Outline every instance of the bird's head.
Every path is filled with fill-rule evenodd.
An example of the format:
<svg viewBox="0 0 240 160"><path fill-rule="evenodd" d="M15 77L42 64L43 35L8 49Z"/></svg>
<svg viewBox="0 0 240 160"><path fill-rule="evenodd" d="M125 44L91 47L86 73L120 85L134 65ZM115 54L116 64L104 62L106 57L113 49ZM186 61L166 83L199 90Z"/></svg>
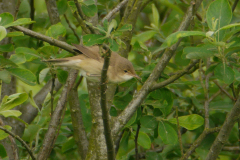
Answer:
<svg viewBox="0 0 240 160"><path fill-rule="evenodd" d="M141 81L141 78L137 75L131 62L125 58L121 57L120 62L119 60L116 64L116 72L118 79L117 81L120 82L124 82L129 80L133 78L135 78L140 81Z"/></svg>

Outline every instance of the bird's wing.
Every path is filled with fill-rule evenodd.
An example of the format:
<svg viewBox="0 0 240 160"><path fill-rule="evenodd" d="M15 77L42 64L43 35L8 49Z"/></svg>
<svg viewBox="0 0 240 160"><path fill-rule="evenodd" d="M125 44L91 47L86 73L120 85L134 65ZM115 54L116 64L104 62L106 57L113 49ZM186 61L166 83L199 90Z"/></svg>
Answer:
<svg viewBox="0 0 240 160"><path fill-rule="evenodd" d="M79 53L84 54L86 57L97 60L97 61L101 61L102 58L101 57L99 54L99 48L98 46L86 47L81 45L73 44L71 45L74 45L77 49L73 51L75 51Z"/></svg>

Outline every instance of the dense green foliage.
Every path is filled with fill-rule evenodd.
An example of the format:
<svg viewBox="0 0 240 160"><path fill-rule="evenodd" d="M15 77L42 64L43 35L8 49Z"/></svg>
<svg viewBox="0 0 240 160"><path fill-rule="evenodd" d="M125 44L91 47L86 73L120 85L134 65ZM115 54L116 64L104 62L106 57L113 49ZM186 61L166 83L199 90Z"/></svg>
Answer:
<svg viewBox="0 0 240 160"><path fill-rule="evenodd" d="M120 37L126 32L133 30L133 35L131 41L131 49L128 58L133 64L137 72L145 82L166 50L181 40L176 52L159 78L157 82L160 83L179 74L197 59L201 60L174 81L169 82L165 87L157 88L149 94L122 130L122 135L116 159L134 159L135 153L135 136L138 134L138 149L141 158L149 160L162 159L179 159L183 156L181 150L185 153L196 139L202 134L208 122L210 128L220 127L224 122L227 114L233 106L239 94L240 77L239 62L240 40L239 36L240 26L240 5L232 12L231 6L235 2L230 0L203 1L187 30L176 32L186 13L191 1L165 0L152 0L139 13L135 27L129 24L122 24L120 14L116 15L109 23L106 19L102 24L101 19L119 2L115 0L99 0L96 6L93 0L79 2L86 17L91 17L98 13L99 25L93 26L90 22L85 22L100 34L83 34L82 27L73 15L77 10L73 1L57 0L57 7L61 22L51 25L44 1L35 0L35 17L33 22L30 18L30 3L26 0L22 0L16 20L10 13L0 13L0 41L6 37L11 37L11 43L0 45L0 80L4 83L11 83L11 75L17 78L17 93L3 97L0 107L0 115L7 117L13 117L19 120L20 111L11 109L21 104L31 103L33 107L38 108L33 99L34 95L55 75L62 84L66 84L68 70L61 68L54 68L43 62L44 59L73 56L73 54L48 43L13 30L5 31L13 26L22 25L27 28L32 22L34 31L56 39L63 38L67 44L78 44L80 39L84 45L88 46L106 43L112 51L119 51L120 47L127 47ZM43 140L49 124L51 111L51 98L50 93L42 103L43 107L31 124L27 124L22 138L32 149L36 155L42 146ZM68 106L59 131L59 135L49 158L54 159L78 159L77 145L73 137L73 129L69 107ZM133 79L118 85L109 114L113 117L117 117L125 108L133 98L133 94L141 89L142 84ZM91 133L92 121L89 99L85 80L78 88L80 105L85 129L88 135ZM217 131L207 135L191 155L191 159L205 159L213 142L217 135ZM230 146L239 146L237 124L233 128L226 144ZM220 159L238 159L240 150L236 151L226 149L219 154ZM19 155L21 159L29 156L25 148L18 141ZM54 105L56 107L61 91L54 93ZM0 157L6 158L4 147L0 143ZM8 136L4 131L0 130L0 141ZM204 121L206 109L209 113L209 122ZM8 59L5 52L15 52ZM11 130L11 126L5 125L6 129ZM78 35L74 35L73 29ZM139 133L136 132L140 126ZM177 132L181 133L181 138Z"/></svg>

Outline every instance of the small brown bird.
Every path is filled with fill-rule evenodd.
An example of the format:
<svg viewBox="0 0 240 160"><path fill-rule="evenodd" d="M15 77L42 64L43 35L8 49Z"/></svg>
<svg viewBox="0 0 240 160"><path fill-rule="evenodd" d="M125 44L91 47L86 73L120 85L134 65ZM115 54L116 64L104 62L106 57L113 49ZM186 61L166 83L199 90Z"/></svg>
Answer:
<svg viewBox="0 0 240 160"><path fill-rule="evenodd" d="M104 58L100 56L99 51L99 47L97 46L87 47L80 45L73 45L77 48L73 50L81 54L73 57L62 58L60 59L55 59L45 60L45 62L50 62L57 66L63 66L80 70L82 75L91 81L100 81L102 68L104 62ZM141 80L141 78L137 75L131 62L125 58L120 56L120 55L115 52L111 52L110 62L107 74L108 80L111 83L119 83L124 82L131 79L135 77L139 80Z"/></svg>

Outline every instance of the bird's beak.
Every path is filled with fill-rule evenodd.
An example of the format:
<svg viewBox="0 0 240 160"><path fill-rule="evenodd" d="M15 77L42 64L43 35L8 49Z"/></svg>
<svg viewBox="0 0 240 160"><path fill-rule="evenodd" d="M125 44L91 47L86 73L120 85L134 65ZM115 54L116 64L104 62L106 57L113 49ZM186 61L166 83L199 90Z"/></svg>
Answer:
<svg viewBox="0 0 240 160"><path fill-rule="evenodd" d="M140 77L137 75L133 75L133 77L137 79L142 85L144 83L141 81L141 77Z"/></svg>

